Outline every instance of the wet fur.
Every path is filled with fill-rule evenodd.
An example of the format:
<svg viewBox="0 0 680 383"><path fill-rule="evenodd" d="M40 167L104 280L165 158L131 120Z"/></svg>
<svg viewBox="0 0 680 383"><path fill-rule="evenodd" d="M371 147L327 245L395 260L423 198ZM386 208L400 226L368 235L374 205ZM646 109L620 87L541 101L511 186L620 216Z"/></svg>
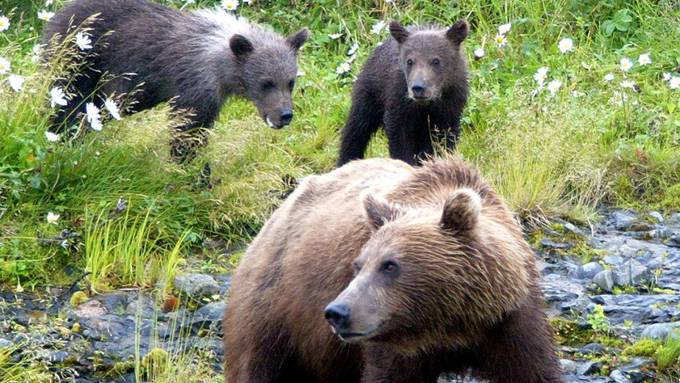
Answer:
<svg viewBox="0 0 680 383"><path fill-rule="evenodd" d="M234 276L224 322L225 336L226 376L230 383L300 382L321 383L435 382L441 373L464 374L469 370L474 376L496 383L562 383L549 325L541 309L543 300L538 287L539 276L534 265L533 254L507 207L475 171L456 158L426 162L422 168L413 168L400 161L373 159L353 162L328 174L308 177L272 216L249 248ZM359 345L342 342L331 331L323 315L324 307L343 291L353 278L352 263L368 243L379 244L380 236L394 242L389 230L404 230L401 222L408 223L409 232L404 238L420 238L420 245L404 239L403 246L421 246L417 267L384 301L384 306L394 306L396 312L404 312L403 328ZM470 189L479 196L480 210L473 228L467 228L464 233L453 233L429 224L429 215L440 214L447 204L465 203ZM469 218L477 208L465 205L451 210L463 225L473 223ZM438 262L454 262L461 275L452 275L439 271ZM375 211L364 209L367 194L377 203ZM408 302L420 302L416 314ZM426 282L427 291L414 287ZM385 221L371 217L390 217Z"/></svg>
<svg viewBox="0 0 680 383"><path fill-rule="evenodd" d="M447 49L437 53L442 57L448 55L454 59L454 64L447 67L440 94L437 99L426 103L418 103L409 98L403 63L400 58L399 44L394 36L376 48L364 66L354 86L352 96L352 104L348 119L342 131L341 146L337 165L340 166L354 159L363 158L370 139L382 125L388 139L390 157L403 160L411 164L417 164L427 155L433 153L433 141L443 143L447 150L453 150L460 135L460 118L467 99L468 92L467 69L460 44L449 44ZM444 30L435 25L407 27L408 34L420 33L429 34L432 40L446 40ZM422 48L425 54L432 54L432 47L425 44Z"/></svg>

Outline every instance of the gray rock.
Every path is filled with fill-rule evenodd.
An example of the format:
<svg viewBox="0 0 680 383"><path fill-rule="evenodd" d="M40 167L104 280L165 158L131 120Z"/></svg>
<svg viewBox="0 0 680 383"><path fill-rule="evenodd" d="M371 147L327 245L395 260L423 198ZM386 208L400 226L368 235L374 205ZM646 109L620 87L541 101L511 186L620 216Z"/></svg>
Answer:
<svg viewBox="0 0 680 383"><path fill-rule="evenodd" d="M6 339L2 338L0 338L0 349L5 348L7 348L13 345L14 343Z"/></svg>
<svg viewBox="0 0 680 383"><path fill-rule="evenodd" d="M540 242L542 248L550 249L555 250L567 250L572 248L573 246L572 244L564 242L556 242L548 238L543 238Z"/></svg>
<svg viewBox="0 0 680 383"><path fill-rule="evenodd" d="M680 247L680 234L678 233L674 233L676 234L672 234L666 242L667 245L673 247Z"/></svg>
<svg viewBox="0 0 680 383"><path fill-rule="evenodd" d="M577 351L582 354L602 355L606 353L606 351L605 346L599 343L591 343L582 347Z"/></svg>
<svg viewBox="0 0 680 383"><path fill-rule="evenodd" d="M636 325L676 321L680 316L680 295L670 294L656 294L644 295L622 294L620 295L599 295L591 296L590 300L595 304L603 305L603 310L610 324L615 325L621 325L626 321L630 321Z"/></svg>
<svg viewBox="0 0 680 383"><path fill-rule="evenodd" d="M593 278L593 282L601 289L607 292L611 292L614 286L614 276L611 270L603 270L596 274Z"/></svg>
<svg viewBox="0 0 680 383"><path fill-rule="evenodd" d="M571 360L567 359L560 359L560 364L563 372L567 374L572 374L576 373L577 367L577 363Z"/></svg>
<svg viewBox="0 0 680 383"><path fill-rule="evenodd" d="M664 340L671 336L678 336L677 330L680 329L680 322L672 322L670 323L658 323L645 326L640 336L643 338L647 338L657 340Z"/></svg>
<svg viewBox="0 0 680 383"><path fill-rule="evenodd" d="M604 257L603 256L603 260L606 264L611 265L617 266L621 264L625 261L622 257L614 255L608 255Z"/></svg>
<svg viewBox="0 0 680 383"><path fill-rule="evenodd" d="M592 280L595 275L604 270L603 266L596 262L590 262L581 266L576 270L575 277L581 280Z"/></svg>
<svg viewBox="0 0 680 383"><path fill-rule="evenodd" d="M633 383L640 383L648 381L654 378L654 374L649 371L653 370L655 363L653 359L640 357L635 357L627 364L619 368L623 374Z"/></svg>
<svg viewBox="0 0 680 383"><path fill-rule="evenodd" d="M620 370L616 369L617 370L612 371L609 377L613 380L614 383L632 383L631 380L626 377Z"/></svg>
<svg viewBox="0 0 680 383"><path fill-rule="evenodd" d="M610 220L615 229L622 231L627 231L637 220L637 216L631 212L622 210L618 210L613 212L610 216Z"/></svg>
<svg viewBox="0 0 680 383"><path fill-rule="evenodd" d="M662 214L660 212L656 211L653 211L648 214L651 218L652 218L658 223L662 223L664 222L664 218Z"/></svg>
<svg viewBox="0 0 680 383"><path fill-rule="evenodd" d="M578 365L577 370L577 374L580 375L591 375L595 374L599 372L603 365L603 362L597 361L587 361Z"/></svg>
<svg viewBox="0 0 680 383"><path fill-rule="evenodd" d="M63 363L69 358L70 354L65 351L61 350L59 351L55 351L49 354L49 361L53 363L61 364Z"/></svg>
<svg viewBox="0 0 680 383"><path fill-rule="evenodd" d="M221 322L223 318L226 307L226 302L214 302L206 305L197 310L194 314L193 321L210 322Z"/></svg>
<svg viewBox="0 0 680 383"><path fill-rule="evenodd" d="M651 280L651 273L647 267L635 259L630 259L625 262L614 270L614 282L620 286L637 286Z"/></svg>
<svg viewBox="0 0 680 383"><path fill-rule="evenodd" d="M184 274L175 277L174 286L180 292L190 297L197 298L219 294L220 290L220 287L213 277L203 274Z"/></svg>

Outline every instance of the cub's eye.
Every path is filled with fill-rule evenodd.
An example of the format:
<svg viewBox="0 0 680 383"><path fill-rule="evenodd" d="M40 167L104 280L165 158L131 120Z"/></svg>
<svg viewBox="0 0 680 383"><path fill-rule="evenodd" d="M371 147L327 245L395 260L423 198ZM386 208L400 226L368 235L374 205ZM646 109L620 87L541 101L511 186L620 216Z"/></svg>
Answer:
<svg viewBox="0 0 680 383"><path fill-rule="evenodd" d="M359 273L361 269L361 265L357 262L353 262L352 265L353 273L355 277L358 273Z"/></svg>
<svg viewBox="0 0 680 383"><path fill-rule="evenodd" d="M384 262L381 267L381 271L385 273L392 274L398 271L399 267L397 263L391 260Z"/></svg>
<svg viewBox="0 0 680 383"><path fill-rule="evenodd" d="M275 85L273 81L269 80L265 81L264 81L261 86L262 90L266 91L271 90L275 88Z"/></svg>
<svg viewBox="0 0 680 383"><path fill-rule="evenodd" d="M408 66L412 66L414 63L415 62L411 59L407 59L407 62L406 62Z"/></svg>
<svg viewBox="0 0 680 383"><path fill-rule="evenodd" d="M436 65L435 66L440 64L440 60L437 58L435 58L431 61L432 65Z"/></svg>
<svg viewBox="0 0 680 383"><path fill-rule="evenodd" d="M293 89L295 85L295 80L290 80L289 85L290 90L294 90Z"/></svg>

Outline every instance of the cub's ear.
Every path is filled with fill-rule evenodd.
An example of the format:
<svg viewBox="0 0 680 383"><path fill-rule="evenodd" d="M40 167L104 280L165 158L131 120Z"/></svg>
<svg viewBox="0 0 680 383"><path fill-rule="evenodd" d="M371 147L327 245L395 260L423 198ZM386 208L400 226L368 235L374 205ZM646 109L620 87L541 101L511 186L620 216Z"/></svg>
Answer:
<svg viewBox="0 0 680 383"><path fill-rule="evenodd" d="M446 37L451 41L456 44L460 44L464 40L465 40L468 35L469 31L469 25L463 18L452 25L446 32Z"/></svg>
<svg viewBox="0 0 680 383"><path fill-rule="evenodd" d="M389 25L389 29L392 36L397 42L401 44L405 42L409 36L409 32L397 21L391 21Z"/></svg>
<svg viewBox="0 0 680 383"><path fill-rule="evenodd" d="M309 37L309 30L306 28L304 28L286 38L286 42L296 51L300 49Z"/></svg>
<svg viewBox="0 0 680 383"><path fill-rule="evenodd" d="M467 188L463 188L455 191L451 197L445 202L440 223L441 228L447 231L459 233L473 230L478 221L482 206L481 198L478 193L471 189Z"/></svg>
<svg viewBox="0 0 680 383"><path fill-rule="evenodd" d="M231 38L229 44L230 44L230 48L234 55L238 58L242 58L246 56L251 53L254 49L253 45L247 38L242 35L238 34L234 34Z"/></svg>
<svg viewBox="0 0 680 383"><path fill-rule="evenodd" d="M365 196L363 201L364 203L365 213L369 223L372 228L377 229L384 225L387 222L395 219L400 213L398 207L386 201L378 199L369 194Z"/></svg>

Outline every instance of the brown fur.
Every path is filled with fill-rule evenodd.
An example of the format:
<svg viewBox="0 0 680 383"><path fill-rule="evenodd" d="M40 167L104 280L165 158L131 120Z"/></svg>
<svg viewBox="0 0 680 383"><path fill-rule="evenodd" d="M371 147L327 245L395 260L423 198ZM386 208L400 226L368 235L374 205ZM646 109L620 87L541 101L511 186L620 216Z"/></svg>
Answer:
<svg viewBox="0 0 680 383"><path fill-rule="evenodd" d="M435 382L441 373L467 373L492 382L517 383L561 382L550 330L541 308L542 299L532 253L507 207L474 170L457 159L430 161L418 170L396 160L375 159L355 161L328 174L306 178L297 189L272 216L248 250L235 275L224 323L228 383L265 382ZM353 303L354 324L380 319L380 330L358 341L344 342L334 335L324 318L324 307L338 301ZM399 263L399 273L389 280L377 271L387 257ZM367 287L358 294L351 289L360 282Z"/></svg>

